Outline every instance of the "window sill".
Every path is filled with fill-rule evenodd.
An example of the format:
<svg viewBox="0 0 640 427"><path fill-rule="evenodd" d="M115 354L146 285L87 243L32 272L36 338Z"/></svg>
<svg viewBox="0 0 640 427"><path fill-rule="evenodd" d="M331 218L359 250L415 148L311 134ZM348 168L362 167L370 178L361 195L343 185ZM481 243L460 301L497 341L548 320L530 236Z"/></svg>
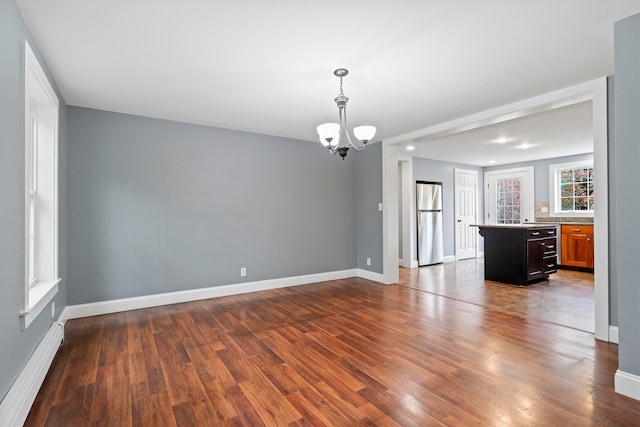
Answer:
<svg viewBox="0 0 640 427"><path fill-rule="evenodd" d="M30 288L28 298L29 306L20 315L21 319L22 329L26 329L37 317L55 296L58 291L60 279L55 279L57 280L46 282L41 282Z"/></svg>

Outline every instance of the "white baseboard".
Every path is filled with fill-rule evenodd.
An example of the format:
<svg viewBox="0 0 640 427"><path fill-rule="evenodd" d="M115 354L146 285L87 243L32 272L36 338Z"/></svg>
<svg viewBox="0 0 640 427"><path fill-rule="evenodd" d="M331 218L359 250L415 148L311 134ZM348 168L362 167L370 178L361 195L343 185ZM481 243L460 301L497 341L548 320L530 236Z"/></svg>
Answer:
<svg viewBox="0 0 640 427"><path fill-rule="evenodd" d="M357 276L363 278L373 281L381 283L384 283L382 274L373 272L367 270L361 269L357 269Z"/></svg>
<svg viewBox="0 0 640 427"><path fill-rule="evenodd" d="M205 299L286 287L340 279L358 276L358 269L338 271L258 281L189 290L104 301L91 303L67 306L63 313L68 319L72 319L139 309Z"/></svg>
<svg viewBox="0 0 640 427"><path fill-rule="evenodd" d="M618 369L614 377L614 386L615 392L640 401L640 376L635 375L621 371Z"/></svg>
<svg viewBox="0 0 640 427"><path fill-rule="evenodd" d="M608 341L614 343L618 344L619 343L618 338L618 327L616 326L611 326L610 324L609 329L609 337Z"/></svg>
<svg viewBox="0 0 640 427"><path fill-rule="evenodd" d="M0 426L5 427L22 426L25 421L57 351L64 337L64 322L58 321L53 323L29 359L18 377L0 404Z"/></svg>
<svg viewBox="0 0 640 427"><path fill-rule="evenodd" d="M443 263L448 263L455 262L456 260L455 255L451 256L445 256L443 259Z"/></svg>

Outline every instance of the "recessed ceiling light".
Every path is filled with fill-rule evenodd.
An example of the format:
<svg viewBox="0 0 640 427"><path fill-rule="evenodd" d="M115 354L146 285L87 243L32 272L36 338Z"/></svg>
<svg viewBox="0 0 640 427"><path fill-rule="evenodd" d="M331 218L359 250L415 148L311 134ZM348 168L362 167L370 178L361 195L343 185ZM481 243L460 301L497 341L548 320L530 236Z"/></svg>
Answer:
<svg viewBox="0 0 640 427"><path fill-rule="evenodd" d="M493 143L504 144L508 142L512 141L512 138L505 137L501 137L497 139L495 139L492 141Z"/></svg>
<svg viewBox="0 0 640 427"><path fill-rule="evenodd" d="M406 150L408 151L412 151L416 148L412 145L410 145L406 147Z"/></svg>
<svg viewBox="0 0 640 427"><path fill-rule="evenodd" d="M530 144L525 142L515 147L516 148L525 150L531 148L535 146L534 144Z"/></svg>
<svg viewBox="0 0 640 427"><path fill-rule="evenodd" d="M494 164L497 162L494 160L489 160L489 164Z"/></svg>

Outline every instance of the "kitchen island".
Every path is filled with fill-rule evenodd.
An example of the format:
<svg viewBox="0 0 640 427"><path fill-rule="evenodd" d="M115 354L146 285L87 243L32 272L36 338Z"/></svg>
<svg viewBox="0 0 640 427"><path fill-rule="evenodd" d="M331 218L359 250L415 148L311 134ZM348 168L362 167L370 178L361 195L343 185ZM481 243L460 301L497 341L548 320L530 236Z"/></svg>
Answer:
<svg viewBox="0 0 640 427"><path fill-rule="evenodd" d="M556 272L557 254L557 232L555 226L547 224L522 224L504 225L473 225L479 228L480 235L484 237L484 259L485 280L489 280L519 285L529 284L541 280L548 279L549 275Z"/></svg>

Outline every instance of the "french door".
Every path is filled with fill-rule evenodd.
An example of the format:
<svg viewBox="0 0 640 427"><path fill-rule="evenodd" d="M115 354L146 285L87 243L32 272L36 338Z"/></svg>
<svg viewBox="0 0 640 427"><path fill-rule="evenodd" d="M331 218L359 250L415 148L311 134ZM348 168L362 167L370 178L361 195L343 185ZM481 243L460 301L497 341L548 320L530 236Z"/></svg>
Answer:
<svg viewBox="0 0 640 427"><path fill-rule="evenodd" d="M518 224L535 221L534 214L534 172L533 167L518 168L492 171L485 172L485 183L486 187L485 198L485 224Z"/></svg>

